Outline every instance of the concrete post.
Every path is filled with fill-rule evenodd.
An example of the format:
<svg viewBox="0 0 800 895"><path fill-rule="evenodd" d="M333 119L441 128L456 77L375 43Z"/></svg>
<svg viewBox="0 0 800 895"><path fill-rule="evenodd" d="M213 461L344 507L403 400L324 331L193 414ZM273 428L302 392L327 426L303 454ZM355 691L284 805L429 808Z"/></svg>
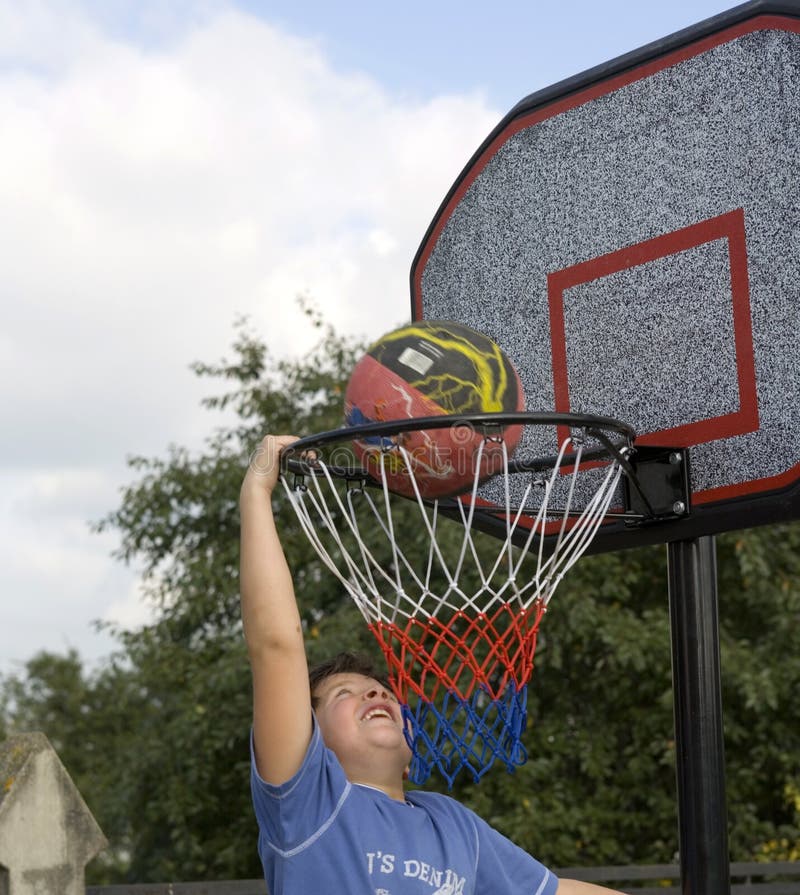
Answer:
<svg viewBox="0 0 800 895"><path fill-rule="evenodd" d="M18 735L0 744L0 895L85 895L84 866L108 844L103 834L45 735L36 732Z"/></svg>

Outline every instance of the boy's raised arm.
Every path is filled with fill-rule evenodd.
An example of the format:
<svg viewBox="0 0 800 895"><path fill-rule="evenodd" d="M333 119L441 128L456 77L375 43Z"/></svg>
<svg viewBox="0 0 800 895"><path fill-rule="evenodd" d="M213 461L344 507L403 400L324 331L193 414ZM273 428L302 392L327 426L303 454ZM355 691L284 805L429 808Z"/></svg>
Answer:
<svg viewBox="0 0 800 895"><path fill-rule="evenodd" d="M269 783L278 784L287 781L300 767L311 736L311 703L303 635L291 576L276 529L271 504L272 492L277 482L280 450L297 439L290 436L266 436L252 460L240 492L241 528L240 586L244 632L253 675L253 726L256 762L260 776Z"/></svg>

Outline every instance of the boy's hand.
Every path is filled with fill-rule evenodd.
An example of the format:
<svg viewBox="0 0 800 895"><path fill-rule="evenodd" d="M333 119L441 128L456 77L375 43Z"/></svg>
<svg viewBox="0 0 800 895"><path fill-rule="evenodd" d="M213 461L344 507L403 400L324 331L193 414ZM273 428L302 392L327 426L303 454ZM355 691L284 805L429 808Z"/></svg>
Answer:
<svg viewBox="0 0 800 895"><path fill-rule="evenodd" d="M280 454L284 448L298 440L296 436L285 435L281 436L266 435L260 445L251 456L243 487L250 487L258 489L267 495L271 494L277 482L280 469Z"/></svg>

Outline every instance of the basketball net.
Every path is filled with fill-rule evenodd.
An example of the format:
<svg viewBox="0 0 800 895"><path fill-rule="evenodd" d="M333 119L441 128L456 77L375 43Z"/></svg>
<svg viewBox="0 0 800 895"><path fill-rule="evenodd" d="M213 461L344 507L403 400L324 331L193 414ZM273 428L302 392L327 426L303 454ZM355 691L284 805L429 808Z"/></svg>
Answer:
<svg viewBox="0 0 800 895"><path fill-rule="evenodd" d="M470 494L446 502L423 500L414 476L414 464L400 442L383 451L384 462L396 464L398 451L410 474L415 498L399 498L388 490L385 479L375 482L345 480L320 457L307 462L307 475L282 474L282 484L303 529L325 565L339 579L365 618L387 661L393 692L401 704L412 760L409 779L421 785L436 768L451 785L463 769L477 782L497 759L511 771L528 758L521 739L526 726L526 701L540 621L560 581L586 550L607 513L623 470L613 457L597 472L599 481L579 512L572 508L583 451L582 439L572 434L564 439L552 467L545 476L528 474L523 496L512 505L509 460L503 439L491 438L493 451L500 441L503 461L493 484L493 494L504 494L498 511L504 522L504 536L489 539L474 526L482 511L477 474ZM424 548L415 555L401 545L395 531L398 505L411 508L413 532L404 527L402 537L424 542ZM479 470L486 440L479 448L474 467ZM456 531L441 509L461 522ZM560 506L552 506L555 492Z"/></svg>

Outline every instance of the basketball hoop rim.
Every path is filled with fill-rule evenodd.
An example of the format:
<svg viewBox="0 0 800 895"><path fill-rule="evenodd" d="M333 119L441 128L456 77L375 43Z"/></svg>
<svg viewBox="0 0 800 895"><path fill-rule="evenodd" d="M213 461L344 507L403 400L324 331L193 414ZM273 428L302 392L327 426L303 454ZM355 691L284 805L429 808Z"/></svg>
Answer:
<svg viewBox="0 0 800 895"><path fill-rule="evenodd" d="M284 449L281 456L281 472L300 474L314 473L314 465L302 456L330 445L359 439L388 437L411 431L444 429L448 427L467 426L490 429L519 425L552 426L584 431L586 435L600 442L599 446L582 450L583 461L615 460L627 468L627 452L632 449L636 434L631 426L615 418L597 415L566 412L527 412L486 412L447 414L372 422L330 430L301 438ZM559 458L554 455L509 460L508 466L509 472L532 472L552 468ZM361 467L343 467L329 466L328 471L336 478L360 479L368 475ZM569 463L571 454L561 456L561 462ZM487 440L492 438L491 432L486 432ZM387 446L385 450L392 450L392 446Z"/></svg>

